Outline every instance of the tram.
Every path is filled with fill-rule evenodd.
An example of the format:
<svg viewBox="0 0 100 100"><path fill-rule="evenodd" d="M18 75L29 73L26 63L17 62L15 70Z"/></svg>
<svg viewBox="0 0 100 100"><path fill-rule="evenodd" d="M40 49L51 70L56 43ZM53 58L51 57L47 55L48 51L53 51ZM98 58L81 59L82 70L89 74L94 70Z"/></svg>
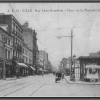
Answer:
<svg viewBox="0 0 100 100"><path fill-rule="evenodd" d="M86 75L84 76L84 80L89 80L91 82L95 82L100 80L100 65L90 64L91 65L86 65Z"/></svg>

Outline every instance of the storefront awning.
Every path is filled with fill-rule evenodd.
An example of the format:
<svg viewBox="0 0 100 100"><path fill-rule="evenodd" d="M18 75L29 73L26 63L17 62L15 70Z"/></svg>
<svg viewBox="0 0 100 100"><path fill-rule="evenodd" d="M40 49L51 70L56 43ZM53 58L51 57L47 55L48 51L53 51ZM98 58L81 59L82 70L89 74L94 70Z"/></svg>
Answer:
<svg viewBox="0 0 100 100"><path fill-rule="evenodd" d="M17 63L18 66L23 67L28 67L26 64L22 63Z"/></svg>
<svg viewBox="0 0 100 100"><path fill-rule="evenodd" d="M35 70L31 65L30 67L34 70Z"/></svg>
<svg viewBox="0 0 100 100"><path fill-rule="evenodd" d="M86 65L86 68L91 68L100 69L100 66L96 65Z"/></svg>
<svg viewBox="0 0 100 100"><path fill-rule="evenodd" d="M39 71L43 71L43 69L41 68L39 68Z"/></svg>
<svg viewBox="0 0 100 100"><path fill-rule="evenodd" d="M48 72L48 70L44 70L44 72Z"/></svg>

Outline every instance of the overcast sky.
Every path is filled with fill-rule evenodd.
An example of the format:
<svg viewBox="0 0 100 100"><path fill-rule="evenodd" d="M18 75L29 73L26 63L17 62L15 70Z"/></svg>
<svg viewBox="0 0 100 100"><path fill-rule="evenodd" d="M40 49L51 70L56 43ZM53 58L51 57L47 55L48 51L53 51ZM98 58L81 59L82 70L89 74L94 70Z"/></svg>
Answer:
<svg viewBox="0 0 100 100"><path fill-rule="evenodd" d="M48 52L50 61L55 67L58 66L59 63L63 57L69 57L71 53L71 41L70 37L64 37L60 39L57 38L57 36L70 36L71 34L71 30L73 30L73 36L74 34L73 41L73 54L77 55L75 56L77 57L82 56L89 55L90 52L96 52L100 50L100 7L100 3L0 3L0 13L11 14L13 14L18 20L22 25L25 21L28 21L29 23L29 27L35 29L35 30L37 33L38 42L38 46L40 50L45 50ZM25 9L30 9L33 11L27 12L25 11ZM16 12L12 12L12 9L16 10L14 11ZM60 11L55 11L55 10L59 10ZM19 11L19 12L16 11L20 10ZM46 12L43 11L45 10ZM9 13L8 11L9 9Z"/></svg>

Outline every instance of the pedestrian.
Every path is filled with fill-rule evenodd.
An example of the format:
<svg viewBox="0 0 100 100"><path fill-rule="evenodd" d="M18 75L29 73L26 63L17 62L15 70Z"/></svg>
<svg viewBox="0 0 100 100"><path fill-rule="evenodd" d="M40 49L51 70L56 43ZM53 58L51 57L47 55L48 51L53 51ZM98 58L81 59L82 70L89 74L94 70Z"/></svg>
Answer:
<svg viewBox="0 0 100 100"><path fill-rule="evenodd" d="M38 77L40 75L40 71L38 71Z"/></svg>
<svg viewBox="0 0 100 100"><path fill-rule="evenodd" d="M43 77L44 73L42 70L42 73L41 71Z"/></svg>
<svg viewBox="0 0 100 100"><path fill-rule="evenodd" d="M64 77L64 73L62 71L62 81Z"/></svg>
<svg viewBox="0 0 100 100"><path fill-rule="evenodd" d="M56 76L55 79L56 84L58 80L59 81L60 81L62 76L61 72L58 71L55 75Z"/></svg>
<svg viewBox="0 0 100 100"><path fill-rule="evenodd" d="M16 69L16 77L19 78L20 74L19 69Z"/></svg>
<svg viewBox="0 0 100 100"><path fill-rule="evenodd" d="M55 75L55 72L53 72L53 75Z"/></svg>

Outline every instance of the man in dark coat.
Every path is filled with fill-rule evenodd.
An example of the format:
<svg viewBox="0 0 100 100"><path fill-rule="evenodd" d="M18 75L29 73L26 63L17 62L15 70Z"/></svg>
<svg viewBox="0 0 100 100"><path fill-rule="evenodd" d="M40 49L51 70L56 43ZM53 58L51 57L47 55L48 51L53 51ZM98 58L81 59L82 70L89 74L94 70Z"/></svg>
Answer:
<svg viewBox="0 0 100 100"><path fill-rule="evenodd" d="M61 72L58 71L56 74L55 82L57 83L57 81L61 80L62 75Z"/></svg>

